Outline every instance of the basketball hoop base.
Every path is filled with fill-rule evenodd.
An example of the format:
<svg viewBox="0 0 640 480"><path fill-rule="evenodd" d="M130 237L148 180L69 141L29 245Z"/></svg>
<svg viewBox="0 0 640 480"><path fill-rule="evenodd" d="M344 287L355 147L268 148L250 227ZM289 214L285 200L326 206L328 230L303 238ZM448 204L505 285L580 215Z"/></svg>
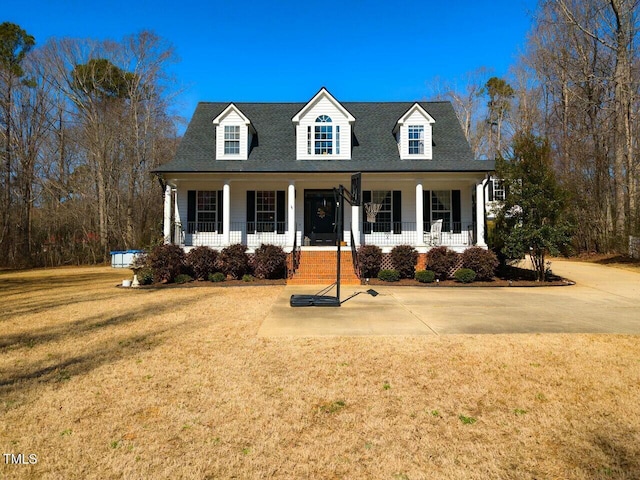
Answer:
<svg viewBox="0 0 640 480"><path fill-rule="evenodd" d="M330 307L340 307L341 303L339 299L333 296L319 295L307 295L300 294L296 295L292 295L290 298L290 307L305 307L309 306Z"/></svg>

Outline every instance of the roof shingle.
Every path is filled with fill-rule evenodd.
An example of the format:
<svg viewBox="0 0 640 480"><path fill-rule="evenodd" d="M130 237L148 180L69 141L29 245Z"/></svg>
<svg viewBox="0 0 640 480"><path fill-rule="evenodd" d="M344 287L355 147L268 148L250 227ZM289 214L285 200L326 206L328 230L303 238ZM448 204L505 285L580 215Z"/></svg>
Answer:
<svg viewBox="0 0 640 480"><path fill-rule="evenodd" d="M474 159L451 104L447 102L418 102L435 120L433 127L433 160L401 160L395 138L392 132L399 118L413 106L415 102L344 102L340 103L356 118L352 131L352 160L296 160L296 131L291 118L307 104L303 103L234 103L248 118L257 133L255 137L247 160L215 160L216 135L212 120L229 106L229 102L200 102L196 109L173 160L155 170L159 173L200 172L390 172L486 172L494 170L494 162Z"/></svg>

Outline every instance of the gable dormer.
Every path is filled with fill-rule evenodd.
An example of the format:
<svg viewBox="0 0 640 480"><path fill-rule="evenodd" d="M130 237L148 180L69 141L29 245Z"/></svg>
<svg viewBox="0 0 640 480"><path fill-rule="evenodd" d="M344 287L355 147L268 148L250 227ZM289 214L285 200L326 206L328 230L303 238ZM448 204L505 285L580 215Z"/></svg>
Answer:
<svg viewBox="0 0 640 480"><path fill-rule="evenodd" d="M326 89L322 88L292 119L296 129L296 148L298 160L315 159L347 160L351 159L351 147L352 129L355 119Z"/></svg>
<svg viewBox="0 0 640 480"><path fill-rule="evenodd" d="M250 121L232 102L221 114L216 117L213 121L216 131L216 160L247 160L252 139L252 136L256 133Z"/></svg>
<svg viewBox="0 0 640 480"><path fill-rule="evenodd" d="M433 157L433 148L432 125L436 121L416 102L398 121L393 131L397 141L401 160L408 160L415 159L420 160L431 160Z"/></svg>

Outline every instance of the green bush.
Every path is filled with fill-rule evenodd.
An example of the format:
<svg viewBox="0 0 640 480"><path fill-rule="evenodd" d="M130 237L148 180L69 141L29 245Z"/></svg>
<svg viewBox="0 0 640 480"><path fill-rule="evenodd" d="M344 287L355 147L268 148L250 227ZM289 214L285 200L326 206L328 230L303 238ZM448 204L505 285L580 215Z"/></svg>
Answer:
<svg viewBox="0 0 640 480"><path fill-rule="evenodd" d="M401 278L414 278L415 271L415 267L417 263L419 254L415 248L409 245L398 245L392 249L390 255L392 264L394 268L399 274Z"/></svg>
<svg viewBox="0 0 640 480"><path fill-rule="evenodd" d="M259 278L273 279L280 278L285 278L286 274L286 263L287 255L281 247L268 244L264 244L255 250L255 253L253 259L254 273Z"/></svg>
<svg viewBox="0 0 640 480"><path fill-rule="evenodd" d="M249 272L249 258L246 252L248 248L244 245L240 244L235 244L222 249L218 258L218 262L223 273L230 276L235 279L241 278L244 274Z"/></svg>
<svg viewBox="0 0 640 480"><path fill-rule="evenodd" d="M378 274L381 268L383 257L382 249L375 245L361 245L357 251L357 261L361 277L368 278L375 278Z"/></svg>
<svg viewBox="0 0 640 480"><path fill-rule="evenodd" d="M244 276L243 274L242 281L245 282L253 282L255 279L255 277L249 274L245 274Z"/></svg>
<svg viewBox="0 0 640 480"><path fill-rule="evenodd" d="M462 283L472 283L476 278L476 274L473 270L466 268L460 268L455 272L454 276L456 280Z"/></svg>
<svg viewBox="0 0 640 480"><path fill-rule="evenodd" d="M378 275L378 279L388 282L395 282L399 281L401 277L400 276L399 272L396 270L388 269L384 269L379 271Z"/></svg>
<svg viewBox="0 0 640 480"><path fill-rule="evenodd" d="M184 267L185 254L182 248L176 245L170 244L163 244L153 248L148 256L148 263L154 273L154 281L160 283L171 283L182 271Z"/></svg>
<svg viewBox="0 0 640 480"><path fill-rule="evenodd" d="M473 270L477 275L477 280L491 280L495 275L496 270L499 264L499 261L496 255L493 251L484 249L480 247L472 247L467 249L462 253L463 267Z"/></svg>
<svg viewBox="0 0 640 480"><path fill-rule="evenodd" d="M186 274L180 274L175 277L174 282L177 284L182 284L192 282L194 279L190 275Z"/></svg>
<svg viewBox="0 0 640 480"><path fill-rule="evenodd" d="M222 282L226 280L226 276L224 273L220 272L215 272L217 273L210 274L208 278L210 282Z"/></svg>
<svg viewBox="0 0 640 480"><path fill-rule="evenodd" d="M415 278L418 282L423 283L431 283L435 281L435 272L434 272L430 270L420 270L415 272Z"/></svg>
<svg viewBox="0 0 640 480"><path fill-rule="evenodd" d="M449 276L449 271L455 267L458 261L458 254L454 251L444 246L441 246L430 249L427 254L426 267L435 273L436 277L440 279L445 279Z"/></svg>
<svg viewBox="0 0 640 480"><path fill-rule="evenodd" d="M138 280L141 285L149 285L153 283L154 275L153 270L149 267L145 267L138 268L137 273Z"/></svg>
<svg viewBox="0 0 640 480"><path fill-rule="evenodd" d="M216 270L215 264L218 256L218 252L207 246L199 246L189 251L186 255L185 262L190 271L195 279L200 280L207 279L210 274L215 272Z"/></svg>

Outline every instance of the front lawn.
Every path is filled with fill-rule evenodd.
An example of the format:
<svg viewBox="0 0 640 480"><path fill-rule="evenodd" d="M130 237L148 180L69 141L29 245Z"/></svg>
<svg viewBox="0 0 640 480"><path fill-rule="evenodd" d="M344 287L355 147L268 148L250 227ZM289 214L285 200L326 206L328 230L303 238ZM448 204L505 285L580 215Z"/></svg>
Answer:
<svg viewBox="0 0 640 480"><path fill-rule="evenodd" d="M131 273L100 266L0 273L0 448L6 455L0 463L0 478L67 479L106 478L272 478L423 479L640 478L640 337L615 335L485 335L400 337L258 338L255 334L284 286L239 286L235 288L194 288L130 289L114 287Z"/></svg>

